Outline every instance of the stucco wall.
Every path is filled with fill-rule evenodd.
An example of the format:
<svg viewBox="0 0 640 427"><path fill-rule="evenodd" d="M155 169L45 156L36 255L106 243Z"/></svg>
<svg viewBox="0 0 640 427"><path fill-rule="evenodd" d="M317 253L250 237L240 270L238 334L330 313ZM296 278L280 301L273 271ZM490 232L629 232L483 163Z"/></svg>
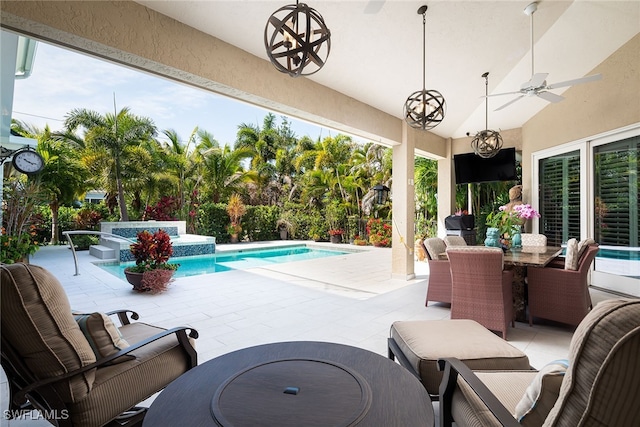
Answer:
<svg viewBox="0 0 640 427"><path fill-rule="evenodd" d="M574 86L563 93L565 100L559 103L549 105L525 124L522 129L522 163L523 171L527 171L523 177L523 199L530 200L532 185L532 153L544 149L575 141L640 122L640 34L638 34L593 70L591 74L602 73L603 80Z"/></svg>

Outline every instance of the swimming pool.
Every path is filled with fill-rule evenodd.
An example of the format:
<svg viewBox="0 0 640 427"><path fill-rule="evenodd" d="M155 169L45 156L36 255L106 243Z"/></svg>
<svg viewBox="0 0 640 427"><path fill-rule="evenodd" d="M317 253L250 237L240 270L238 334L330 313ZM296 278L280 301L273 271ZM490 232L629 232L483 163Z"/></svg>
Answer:
<svg viewBox="0 0 640 427"><path fill-rule="evenodd" d="M347 251L312 248L302 245L283 248L261 249L253 249L213 254L171 258L170 263L179 263L180 267L174 274L174 278L236 270L240 270L283 263L321 258L352 253L354 251ZM95 265L110 273L125 280L124 268L135 265L134 262L108 262Z"/></svg>

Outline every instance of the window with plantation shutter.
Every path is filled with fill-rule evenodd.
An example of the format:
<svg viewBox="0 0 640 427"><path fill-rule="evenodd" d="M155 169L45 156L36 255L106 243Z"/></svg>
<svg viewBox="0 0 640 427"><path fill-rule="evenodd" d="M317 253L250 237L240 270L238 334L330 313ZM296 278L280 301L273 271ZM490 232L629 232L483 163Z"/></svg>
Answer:
<svg viewBox="0 0 640 427"><path fill-rule="evenodd" d="M596 241L602 245L633 247L639 246L639 236L640 224L638 202L639 195L638 178L640 171L639 155L640 151L640 137L635 136L618 142L594 147L594 228Z"/></svg>
<svg viewBox="0 0 640 427"><path fill-rule="evenodd" d="M571 238L580 238L580 152L578 150L539 160L539 202L540 208L539 233L546 235L548 244L552 246L559 246Z"/></svg>

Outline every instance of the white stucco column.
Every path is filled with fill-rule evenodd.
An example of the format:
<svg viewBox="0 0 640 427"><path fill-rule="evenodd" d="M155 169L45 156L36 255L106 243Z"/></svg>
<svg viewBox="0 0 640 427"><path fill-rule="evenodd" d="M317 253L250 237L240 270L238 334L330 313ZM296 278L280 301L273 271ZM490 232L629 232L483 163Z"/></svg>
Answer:
<svg viewBox="0 0 640 427"><path fill-rule="evenodd" d="M438 237L445 237L446 231L444 221L446 217L452 214L455 210L455 178L452 151L452 143L451 139L446 139L446 157L438 161L438 177L437 208Z"/></svg>
<svg viewBox="0 0 640 427"><path fill-rule="evenodd" d="M415 199L414 174L414 159L415 141L408 135L408 125L403 120L402 125L402 143L393 147L393 180L392 184L393 206L392 210L393 220L392 253L392 278L408 280L415 278L413 249L414 233Z"/></svg>

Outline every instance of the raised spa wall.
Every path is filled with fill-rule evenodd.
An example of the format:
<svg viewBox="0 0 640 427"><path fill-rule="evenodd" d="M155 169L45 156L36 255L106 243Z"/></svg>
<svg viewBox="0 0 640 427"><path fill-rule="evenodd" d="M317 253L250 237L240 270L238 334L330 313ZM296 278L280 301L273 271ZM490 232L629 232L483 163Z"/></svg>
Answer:
<svg viewBox="0 0 640 427"><path fill-rule="evenodd" d="M126 238L131 240L119 239L114 237L101 236L99 246L103 247L111 256L100 256L95 254L101 252L97 250L92 251L92 254L101 258L115 258L121 262L132 261L134 260L130 250L131 241L135 241L138 233L145 230L153 233L160 229L164 230L170 235L173 248L173 257L180 257L215 253L215 237L190 234L186 234L186 221L131 221L129 222L102 222L100 231L104 233L109 233Z"/></svg>

